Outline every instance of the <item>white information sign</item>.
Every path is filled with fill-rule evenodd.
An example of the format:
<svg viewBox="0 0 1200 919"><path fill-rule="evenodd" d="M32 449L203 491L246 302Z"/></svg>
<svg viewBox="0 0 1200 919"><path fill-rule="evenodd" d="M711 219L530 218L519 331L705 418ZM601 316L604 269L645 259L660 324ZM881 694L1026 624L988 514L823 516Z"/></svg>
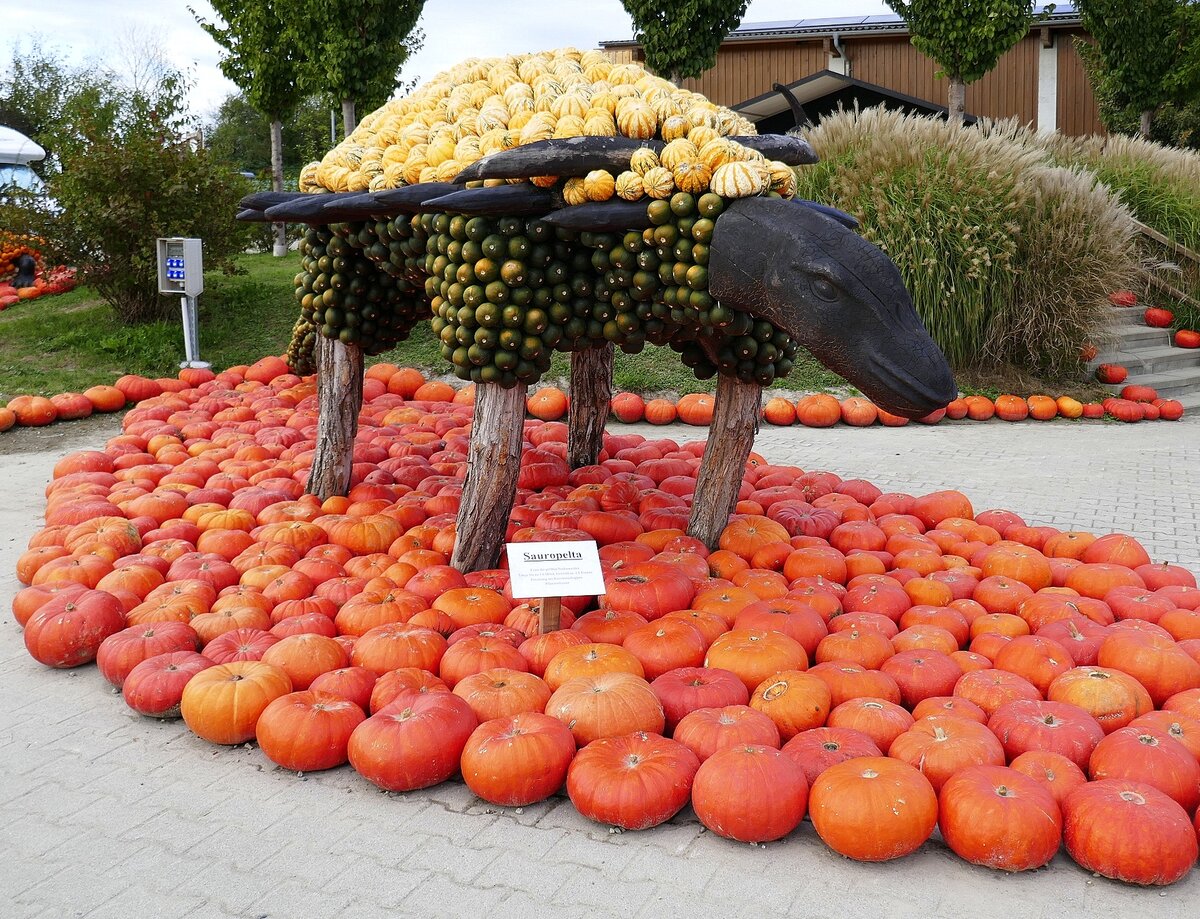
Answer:
<svg viewBox="0 0 1200 919"><path fill-rule="evenodd" d="M506 544L511 581L512 596L517 599L552 597L600 595L606 592L597 545L594 541L572 541L568 542L535 542Z"/></svg>

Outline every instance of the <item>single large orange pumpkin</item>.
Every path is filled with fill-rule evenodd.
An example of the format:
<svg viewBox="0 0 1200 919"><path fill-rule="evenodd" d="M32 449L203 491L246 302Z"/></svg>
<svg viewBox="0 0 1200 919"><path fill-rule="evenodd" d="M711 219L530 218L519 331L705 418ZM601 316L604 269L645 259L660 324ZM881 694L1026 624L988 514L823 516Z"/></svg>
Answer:
<svg viewBox="0 0 1200 919"><path fill-rule="evenodd" d="M1145 885L1169 885L1183 878L1196 862L1198 849L1196 832L1183 808L1158 789L1140 782L1116 779L1087 782L1069 794L1063 804L1064 840L1068 854L1086 870L1129 883Z"/></svg>
<svg viewBox="0 0 1200 919"><path fill-rule="evenodd" d="M181 713L189 728L198 736L213 743L230 745L243 743L254 738L258 718L271 702L292 691L291 681L282 669L267 663L246 661L213 666L199 672L186 684L181 701Z"/></svg>
<svg viewBox="0 0 1200 919"><path fill-rule="evenodd" d="M741 744L719 750L703 762L697 771L692 790L693 807L702 824L714 833L741 842L766 842L783 838L798 826L804 817L808 796L807 782L799 765L772 746ZM740 790L736 795L728 792L733 788Z"/></svg>
<svg viewBox="0 0 1200 919"><path fill-rule="evenodd" d="M1062 823L1059 807L1048 787L1027 775L1002 765L978 765L958 772L946 781L939 794L939 826L944 840L951 850L970 863L1007 871L1031 870L1047 864L1057 852L1061 843Z"/></svg>
<svg viewBox="0 0 1200 919"><path fill-rule="evenodd" d="M546 712L567 724L581 747L599 738L617 736L637 731L661 733L665 724L662 707L646 681L628 672L609 672L591 676L580 676L569 680L555 691L547 704Z"/></svg>
<svg viewBox="0 0 1200 919"><path fill-rule="evenodd" d="M303 691L288 694L275 699L264 709L257 722L256 735L260 747L267 758L286 769L301 772L317 771L332 768L346 762L348 741L353 731L366 717L362 708L351 701L334 694L316 691Z"/></svg>
<svg viewBox="0 0 1200 919"><path fill-rule="evenodd" d="M604 824L628 830L646 829L665 822L686 805L693 788L693 781L700 764L695 755L682 744L648 732L634 732L620 736L598 739L578 752L567 773L567 791L576 809L586 817Z"/></svg>
<svg viewBox="0 0 1200 919"><path fill-rule="evenodd" d="M859 757L828 767L814 782L809 794L809 813L817 833L828 846L840 854L860 861L884 861L910 854L929 838L936 824L938 810L936 793L925 776L907 763L884 757Z"/></svg>
<svg viewBox="0 0 1200 919"><path fill-rule="evenodd" d="M545 799L562 787L576 750L575 740L567 726L557 719L535 710L483 722L472 732L462 751L460 768L466 785L482 799L502 806L520 807Z"/></svg>

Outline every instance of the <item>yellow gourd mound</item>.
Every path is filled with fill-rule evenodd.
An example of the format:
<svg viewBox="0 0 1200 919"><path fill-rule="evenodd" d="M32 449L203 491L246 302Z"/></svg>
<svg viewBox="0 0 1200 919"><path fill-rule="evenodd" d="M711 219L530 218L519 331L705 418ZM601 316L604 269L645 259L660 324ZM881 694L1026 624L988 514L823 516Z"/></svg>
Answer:
<svg viewBox="0 0 1200 919"><path fill-rule="evenodd" d="M755 181L722 182L723 194L761 194L771 188L788 196L787 164L763 161L762 155L725 137L756 134L754 126L736 113L650 73L636 63L614 64L602 51L569 49L466 61L423 84L406 97L394 99L366 116L350 136L319 160L302 168L299 189L308 193L377 191L420 182L451 181L465 167L489 154L545 139L581 136L616 136L673 141L672 147L687 153L683 173L657 169L650 183L619 182L615 192L627 200L667 197L675 187L692 192L703 191L721 164L752 163ZM587 198L603 201L614 193L609 181L589 184ZM656 158L635 158L633 171L643 175ZM540 185L579 177L563 176L534 179ZM666 188L663 173L672 178L672 188ZM774 181L758 178L766 172Z"/></svg>

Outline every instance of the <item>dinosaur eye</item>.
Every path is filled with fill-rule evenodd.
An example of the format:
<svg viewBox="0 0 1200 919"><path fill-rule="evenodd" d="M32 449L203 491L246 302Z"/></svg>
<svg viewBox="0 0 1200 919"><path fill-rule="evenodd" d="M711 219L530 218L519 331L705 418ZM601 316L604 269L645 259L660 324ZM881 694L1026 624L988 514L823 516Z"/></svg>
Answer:
<svg viewBox="0 0 1200 919"><path fill-rule="evenodd" d="M834 284L824 278L817 277L810 280L810 285L813 292L819 299L829 302L836 302L840 293Z"/></svg>

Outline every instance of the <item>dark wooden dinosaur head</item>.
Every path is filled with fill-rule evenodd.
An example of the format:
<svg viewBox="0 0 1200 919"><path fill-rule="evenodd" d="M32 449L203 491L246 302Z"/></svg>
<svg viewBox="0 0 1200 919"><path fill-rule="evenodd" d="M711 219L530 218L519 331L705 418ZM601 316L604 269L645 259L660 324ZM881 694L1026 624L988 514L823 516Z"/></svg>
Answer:
<svg viewBox="0 0 1200 919"><path fill-rule="evenodd" d="M803 344L816 357L889 412L911 418L921 417L949 403L958 395L950 367L919 318L897 268L885 254L826 211L796 201L766 198L746 198L731 202L717 222L710 251L709 293L719 300L767 320Z"/></svg>

